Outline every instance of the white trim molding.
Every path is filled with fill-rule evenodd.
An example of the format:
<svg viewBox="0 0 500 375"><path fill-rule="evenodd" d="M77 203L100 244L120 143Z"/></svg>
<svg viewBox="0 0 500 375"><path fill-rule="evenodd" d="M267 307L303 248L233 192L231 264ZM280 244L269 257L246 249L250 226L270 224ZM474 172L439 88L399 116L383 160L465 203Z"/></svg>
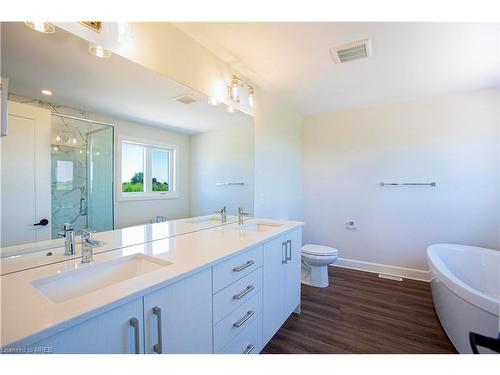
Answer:
<svg viewBox="0 0 500 375"><path fill-rule="evenodd" d="M422 281L431 282L430 274L428 270L422 270L402 267L368 262L344 258L338 258L336 262L331 266L337 266L337 267L353 269L363 271L380 274L384 274Z"/></svg>

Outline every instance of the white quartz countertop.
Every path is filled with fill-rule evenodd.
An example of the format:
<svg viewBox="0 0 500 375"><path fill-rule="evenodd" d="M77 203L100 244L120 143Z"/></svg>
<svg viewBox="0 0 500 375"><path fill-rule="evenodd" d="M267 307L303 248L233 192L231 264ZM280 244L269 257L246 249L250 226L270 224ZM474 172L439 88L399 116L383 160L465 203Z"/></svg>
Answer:
<svg viewBox="0 0 500 375"><path fill-rule="evenodd" d="M174 220L158 223L140 225L92 234L94 238L100 241L104 244L93 250L95 254L162 239L224 225L220 220L220 215L208 215L198 217ZM0 275L58 262L66 261L71 258L81 258L80 240L78 235L75 255L69 257L64 255L64 238L8 247L0 248L1 261ZM238 222L238 216L227 215L227 224Z"/></svg>
<svg viewBox="0 0 500 375"><path fill-rule="evenodd" d="M1 297L1 347L14 343L21 345L28 345L131 300L165 286L194 272L201 270L249 248L303 225L303 222L263 219L246 220L246 225L254 223L272 223L280 225L265 232L244 231L237 223L231 223L184 234L150 241L94 255L94 263L83 265L78 257L60 262L3 275L0 279ZM173 263L158 269L62 302L54 302L32 285L35 280L97 265L110 260L119 259L134 254L143 254Z"/></svg>

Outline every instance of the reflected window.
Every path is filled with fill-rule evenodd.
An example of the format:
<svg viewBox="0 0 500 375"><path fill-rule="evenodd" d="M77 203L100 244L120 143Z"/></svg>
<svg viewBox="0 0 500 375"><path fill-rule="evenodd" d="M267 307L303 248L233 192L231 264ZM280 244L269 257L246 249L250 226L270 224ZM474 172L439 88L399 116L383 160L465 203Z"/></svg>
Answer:
<svg viewBox="0 0 500 375"><path fill-rule="evenodd" d="M127 193L138 193L145 192L144 178L145 166L145 159L146 147L142 145L127 142L123 142L122 147L122 171L121 176L122 192Z"/></svg>
<svg viewBox="0 0 500 375"><path fill-rule="evenodd" d="M56 190L69 190L73 189L73 178L74 176L73 172L74 168L74 162L72 161L57 160L56 165L56 172L55 170L56 178Z"/></svg>
<svg viewBox="0 0 500 375"><path fill-rule="evenodd" d="M175 179L175 168L176 146L151 143L139 142L129 139L122 139L120 144L121 156L121 185L120 198L124 200L133 199L168 198L172 197L176 198Z"/></svg>

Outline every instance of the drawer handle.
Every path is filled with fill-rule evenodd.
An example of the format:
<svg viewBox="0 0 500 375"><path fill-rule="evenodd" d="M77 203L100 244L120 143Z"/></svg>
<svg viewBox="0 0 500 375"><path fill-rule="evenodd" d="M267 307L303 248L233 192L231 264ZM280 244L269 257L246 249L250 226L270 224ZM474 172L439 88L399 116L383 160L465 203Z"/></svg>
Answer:
<svg viewBox="0 0 500 375"><path fill-rule="evenodd" d="M288 240L286 241L287 245L287 250L289 250L289 254L290 254L288 257L288 253L286 257L287 262L290 261L292 261L292 241L290 240Z"/></svg>
<svg viewBox="0 0 500 375"><path fill-rule="evenodd" d="M158 354L162 354L162 321L161 308L160 308L156 306L152 309L153 314L157 316L157 325L158 343L153 345L153 351Z"/></svg>
<svg viewBox="0 0 500 375"><path fill-rule="evenodd" d="M248 311L241 319L234 323L233 324L234 327L238 328L240 327L252 317L255 313L255 311Z"/></svg>
<svg viewBox="0 0 500 375"><path fill-rule="evenodd" d="M247 346L245 350L242 354L248 354L252 353L255 347L254 345L251 344L247 345Z"/></svg>
<svg viewBox="0 0 500 375"><path fill-rule="evenodd" d="M134 329L134 336L135 350L135 354L140 354L140 350L139 331L139 322L137 318L131 318L129 321L130 327L131 325Z"/></svg>
<svg viewBox="0 0 500 375"><path fill-rule="evenodd" d="M233 296L234 301L235 300L239 300L249 293L256 288L252 285L248 285L244 290L237 294Z"/></svg>
<svg viewBox="0 0 500 375"><path fill-rule="evenodd" d="M249 267L255 263L253 260L250 260L245 263L245 264L238 267L233 268L233 272L239 272Z"/></svg>

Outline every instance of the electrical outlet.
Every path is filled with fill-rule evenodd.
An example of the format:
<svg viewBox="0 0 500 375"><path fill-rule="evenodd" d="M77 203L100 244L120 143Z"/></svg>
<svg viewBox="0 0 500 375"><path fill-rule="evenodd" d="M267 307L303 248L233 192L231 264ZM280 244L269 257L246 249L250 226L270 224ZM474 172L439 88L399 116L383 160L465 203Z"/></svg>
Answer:
<svg viewBox="0 0 500 375"><path fill-rule="evenodd" d="M346 222L345 227L347 230L356 230L356 225L354 221L353 220L348 220L350 221Z"/></svg>

